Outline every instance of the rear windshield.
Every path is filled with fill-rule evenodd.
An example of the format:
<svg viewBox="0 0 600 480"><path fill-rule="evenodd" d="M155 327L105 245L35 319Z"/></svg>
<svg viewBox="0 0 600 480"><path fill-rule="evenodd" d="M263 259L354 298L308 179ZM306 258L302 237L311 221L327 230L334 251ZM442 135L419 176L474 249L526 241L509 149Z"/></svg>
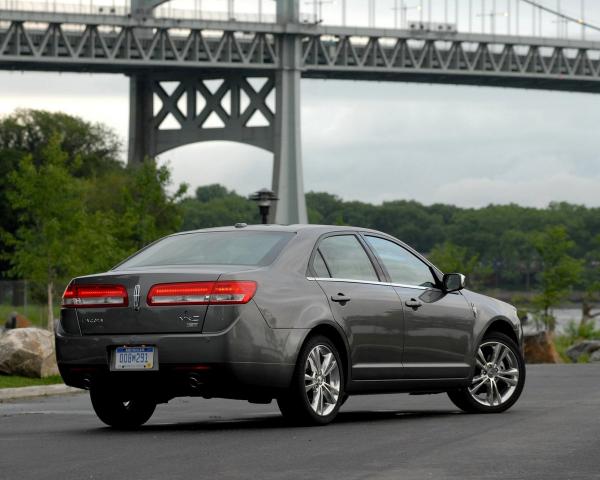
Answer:
<svg viewBox="0 0 600 480"><path fill-rule="evenodd" d="M294 234L290 232L229 231L219 232L189 233L167 237L151 245L116 267L116 269L126 269L139 267L173 265L237 265L262 266L270 264L277 256L289 240Z"/></svg>

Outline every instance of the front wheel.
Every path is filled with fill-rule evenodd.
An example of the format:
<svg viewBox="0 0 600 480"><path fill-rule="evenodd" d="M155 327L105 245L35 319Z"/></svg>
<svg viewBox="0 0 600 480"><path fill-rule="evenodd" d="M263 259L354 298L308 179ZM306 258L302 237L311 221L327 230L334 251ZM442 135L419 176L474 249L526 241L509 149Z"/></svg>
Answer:
<svg viewBox="0 0 600 480"><path fill-rule="evenodd" d="M339 354L334 344L327 338L323 336L315 336L308 340L300 352L289 392L277 399L278 405L285 418L295 423L321 425L327 424L334 419L346 397L343 386L344 382L343 370Z"/></svg>
<svg viewBox="0 0 600 480"><path fill-rule="evenodd" d="M470 385L466 388L454 391L448 392L449 399L458 407L464 411L471 413L500 413L510 408L518 399L523 389L525 378L525 364L521 351L513 340L506 335L499 333L493 333L484 338L476 351L475 360L475 372Z"/></svg>
<svg viewBox="0 0 600 480"><path fill-rule="evenodd" d="M133 429L142 425L148 421L154 412L156 407L156 403L150 400L139 398L124 399L115 392L111 392L106 386L91 387L90 394L92 405L96 414L101 421L110 426L119 429Z"/></svg>

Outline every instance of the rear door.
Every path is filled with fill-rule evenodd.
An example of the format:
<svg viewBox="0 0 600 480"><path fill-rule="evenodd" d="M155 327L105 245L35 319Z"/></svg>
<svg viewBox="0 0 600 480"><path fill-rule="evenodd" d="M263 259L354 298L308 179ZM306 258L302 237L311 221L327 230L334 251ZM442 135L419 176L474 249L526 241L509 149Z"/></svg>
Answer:
<svg viewBox="0 0 600 480"><path fill-rule="evenodd" d="M404 322L405 330L403 362L405 378L463 378L469 375L469 361L468 357L473 342L474 314L469 304L460 292L445 293L438 287L438 283L429 265L405 248L389 239L373 235L365 235L364 238L377 257L394 289L404 305Z"/></svg>
<svg viewBox="0 0 600 480"><path fill-rule="evenodd" d="M352 378L358 380L393 379L402 377L403 323L403 312L402 305L392 287L382 282L382 273L357 235L351 234L333 234L321 239L312 259L312 269L316 279L326 294L336 321L344 328L348 337L351 352Z"/></svg>

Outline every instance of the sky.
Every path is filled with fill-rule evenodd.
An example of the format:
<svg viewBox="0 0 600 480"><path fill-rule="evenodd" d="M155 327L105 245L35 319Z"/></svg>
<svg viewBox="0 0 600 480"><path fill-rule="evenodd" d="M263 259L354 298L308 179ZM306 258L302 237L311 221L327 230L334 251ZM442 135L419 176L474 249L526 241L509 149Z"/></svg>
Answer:
<svg viewBox="0 0 600 480"><path fill-rule="evenodd" d="M386 200L409 199L428 204L442 202L467 207L479 207L494 203L512 203L542 207L553 201L564 201L600 207L600 95L462 86L344 81L302 80L302 149L305 191L327 191L345 199L379 203ZM35 108L67 112L93 122L102 122L113 128L123 141L125 157L128 120L128 79L119 75L0 72L0 115L9 114L18 108ZM175 184L187 182L191 192L200 185L220 183L245 195L271 184L272 154L254 147L228 142L208 142L186 146L164 153L159 160L170 164Z"/></svg>

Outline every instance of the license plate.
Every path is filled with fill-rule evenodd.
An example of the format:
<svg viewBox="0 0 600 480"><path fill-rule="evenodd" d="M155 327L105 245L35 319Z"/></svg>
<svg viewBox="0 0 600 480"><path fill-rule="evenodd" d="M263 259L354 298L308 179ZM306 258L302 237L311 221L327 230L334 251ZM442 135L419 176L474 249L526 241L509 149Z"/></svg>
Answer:
<svg viewBox="0 0 600 480"><path fill-rule="evenodd" d="M118 347L115 349L114 360L114 370L150 370L154 369L155 347Z"/></svg>

